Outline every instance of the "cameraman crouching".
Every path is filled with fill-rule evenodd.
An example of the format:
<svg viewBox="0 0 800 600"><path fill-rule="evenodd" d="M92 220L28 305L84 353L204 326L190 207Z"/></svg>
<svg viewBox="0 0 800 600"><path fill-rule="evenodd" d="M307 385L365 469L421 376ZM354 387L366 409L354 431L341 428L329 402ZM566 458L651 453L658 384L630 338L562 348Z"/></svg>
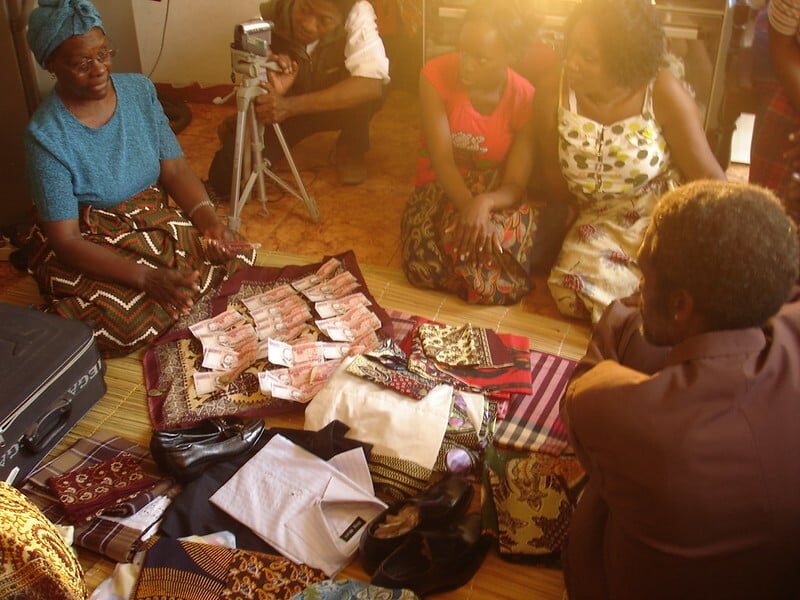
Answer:
<svg viewBox="0 0 800 600"><path fill-rule="evenodd" d="M365 154L369 148L369 123L381 105L385 84L389 83L389 62L377 28L375 11L368 0L271 0L260 5L261 16L274 24L271 47L274 59L283 68L282 72L269 72L268 81L262 85L269 93L260 95L253 100L257 118L266 125L264 157L274 164L283 154L272 125L279 122L289 148L314 133L322 131L340 131L336 146L336 167L339 183L351 185L362 183L366 178ZM235 116L223 123L219 131L223 146L214 157L209 172L208 182L217 193L225 195L230 188L235 140Z"/></svg>

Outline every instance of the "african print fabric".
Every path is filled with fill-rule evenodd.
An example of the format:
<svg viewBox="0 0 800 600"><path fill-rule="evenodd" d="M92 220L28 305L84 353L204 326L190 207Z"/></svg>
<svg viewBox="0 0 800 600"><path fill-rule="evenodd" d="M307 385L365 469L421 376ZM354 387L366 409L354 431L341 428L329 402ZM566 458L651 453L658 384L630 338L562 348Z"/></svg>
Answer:
<svg viewBox="0 0 800 600"><path fill-rule="evenodd" d="M429 323L424 323L419 326L418 333L423 350L426 356L437 362L450 366L493 367L506 366L511 363L511 357L508 350L496 333L491 330L474 326L469 323L459 327Z"/></svg>
<svg viewBox="0 0 800 600"><path fill-rule="evenodd" d="M534 240L537 230L538 210L525 204L514 210L492 212L490 217L502 247L502 253L494 248L491 261L473 265L460 260L456 252L453 225L457 215L451 203L447 201L443 188L435 181L414 189L403 214L401 224L402 257L403 269L410 283L421 288L446 290L471 303L497 305L512 304L518 301L532 289L531 275ZM498 171L464 176L473 194L496 188L499 183Z"/></svg>
<svg viewBox="0 0 800 600"><path fill-rule="evenodd" d="M421 317L415 317L416 325L402 342L401 347L408 355L408 370L421 377L426 378L435 383L447 383L459 390L486 394L496 400L507 399L510 394L517 393L527 394L531 392L530 340L526 337L510 334L496 334L499 341L503 344L511 359L507 364L495 367L450 366L431 360L425 353L419 333L419 327L426 323L438 324Z"/></svg>
<svg viewBox="0 0 800 600"><path fill-rule="evenodd" d="M166 205L166 193L158 187L151 187L111 209L82 208L79 219L81 233L84 239L112 251L118 256L133 263L146 265L152 268L172 268L186 272L199 271L199 291L185 290L194 302L217 287L232 273L243 266L254 264L255 250L240 253L226 264L213 264L206 260L202 244L202 235L182 213ZM46 309L65 317L81 320L92 324L100 353L106 357L128 354L146 345L169 328L175 321L161 306L142 291L118 284L94 279L62 263L56 256L41 229L35 225L31 235L32 257L29 269L36 280L47 305Z"/></svg>
<svg viewBox="0 0 800 600"><path fill-rule="evenodd" d="M171 538L159 538L147 551L131 600L288 600L314 583L327 578L322 571L294 563L285 557L202 543L176 540Z"/></svg>
<svg viewBox="0 0 800 600"><path fill-rule="evenodd" d="M0 571L0 597L9 600L81 600L87 596L82 569L74 552L65 542L51 521L19 491L6 483L0 481Z"/></svg>
<svg viewBox="0 0 800 600"><path fill-rule="evenodd" d="M505 558L530 559L547 555L558 555L566 540L569 523L580 491L586 479L585 473L573 454L557 457L536 453L514 453L501 451L490 446L485 453L484 479L483 483L487 500L483 505L482 520L484 531L490 532L496 539L498 553Z"/></svg>
<svg viewBox="0 0 800 600"><path fill-rule="evenodd" d="M293 597L292 600L420 600L418 596L411 590L386 588L350 579L341 579L339 580L326 580L312 584L302 592Z"/></svg>

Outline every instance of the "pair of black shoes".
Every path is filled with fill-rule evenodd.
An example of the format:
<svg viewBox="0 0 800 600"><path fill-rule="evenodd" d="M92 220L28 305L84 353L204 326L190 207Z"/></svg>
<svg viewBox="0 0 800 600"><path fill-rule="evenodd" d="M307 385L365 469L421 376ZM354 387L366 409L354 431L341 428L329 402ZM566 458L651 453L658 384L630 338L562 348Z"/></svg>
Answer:
<svg viewBox="0 0 800 600"><path fill-rule="evenodd" d="M409 589L423 597L432 593L457 588L468 582L479 568L489 547L488 541L481 535L481 519L479 513L465 514L473 495L472 483L461 477L450 475L421 494L391 506L368 525L360 541L360 558L365 571L372 576L371 584L388 588Z"/></svg>
<svg viewBox="0 0 800 600"><path fill-rule="evenodd" d="M263 419L244 420L234 416L207 419L191 427L153 432L150 443L151 454L160 468L174 477L179 481L185 483L199 477L208 467L250 451L260 438L265 429Z"/></svg>

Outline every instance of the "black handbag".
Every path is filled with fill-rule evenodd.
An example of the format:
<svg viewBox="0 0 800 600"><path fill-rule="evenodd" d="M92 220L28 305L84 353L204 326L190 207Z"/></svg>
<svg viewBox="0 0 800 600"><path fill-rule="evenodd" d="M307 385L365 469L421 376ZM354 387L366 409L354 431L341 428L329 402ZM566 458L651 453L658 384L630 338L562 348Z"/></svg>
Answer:
<svg viewBox="0 0 800 600"><path fill-rule="evenodd" d="M191 427L153 432L150 443L150 448L153 458L161 469L181 482L188 482L198 477L207 467L247 452L257 443L265 429L263 419L245 421L238 417L218 417L205 420Z"/></svg>

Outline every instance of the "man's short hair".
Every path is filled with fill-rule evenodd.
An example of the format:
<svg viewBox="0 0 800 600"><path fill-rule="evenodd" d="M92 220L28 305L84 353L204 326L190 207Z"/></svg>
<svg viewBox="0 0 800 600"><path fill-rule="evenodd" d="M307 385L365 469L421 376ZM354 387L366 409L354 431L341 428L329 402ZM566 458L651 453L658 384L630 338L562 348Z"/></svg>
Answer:
<svg viewBox="0 0 800 600"><path fill-rule="evenodd" d="M651 227L651 260L663 293L683 289L693 297L696 309L713 329L738 329L761 325L777 312L787 298L800 270L800 252L796 227L775 195L767 189L748 184L738 184L715 181L701 181L688 184L663 196L654 212Z"/></svg>

